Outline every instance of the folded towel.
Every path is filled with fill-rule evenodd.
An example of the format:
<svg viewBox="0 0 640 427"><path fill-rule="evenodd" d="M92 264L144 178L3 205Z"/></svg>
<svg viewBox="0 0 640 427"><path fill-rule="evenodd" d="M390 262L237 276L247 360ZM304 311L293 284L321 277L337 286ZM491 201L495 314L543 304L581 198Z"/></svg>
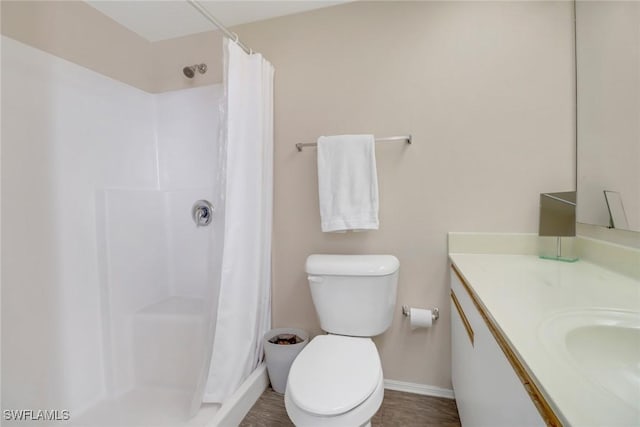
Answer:
<svg viewBox="0 0 640 427"><path fill-rule="evenodd" d="M378 229L378 187L375 154L375 140L373 135L342 135L338 136L320 137L317 144L319 197L322 232L332 232L348 230L363 230Z"/></svg>

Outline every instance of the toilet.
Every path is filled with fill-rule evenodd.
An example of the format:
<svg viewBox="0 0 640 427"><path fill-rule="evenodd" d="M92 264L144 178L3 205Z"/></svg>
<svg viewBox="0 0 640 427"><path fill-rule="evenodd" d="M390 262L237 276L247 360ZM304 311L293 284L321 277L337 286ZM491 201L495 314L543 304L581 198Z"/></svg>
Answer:
<svg viewBox="0 0 640 427"><path fill-rule="evenodd" d="M384 379L380 360L376 347L371 338L386 331L391 323L395 306L399 265L398 259L390 255L310 255L305 264L313 301L322 329L329 334L316 336L301 352L294 361L289 373L285 394L285 407L290 418L297 427L351 427L368 426L372 417L380 407L384 393Z"/></svg>

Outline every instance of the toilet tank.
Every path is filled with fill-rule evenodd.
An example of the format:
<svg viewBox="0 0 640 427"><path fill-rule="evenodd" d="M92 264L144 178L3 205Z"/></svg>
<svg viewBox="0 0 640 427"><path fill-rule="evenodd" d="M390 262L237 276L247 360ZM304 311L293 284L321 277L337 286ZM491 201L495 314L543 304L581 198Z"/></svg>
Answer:
<svg viewBox="0 0 640 427"><path fill-rule="evenodd" d="M399 260L393 255L323 255L315 254L308 257L306 263L306 270L314 304L323 330L330 333L342 335L368 337L378 335L387 330L391 324L396 300Z"/></svg>

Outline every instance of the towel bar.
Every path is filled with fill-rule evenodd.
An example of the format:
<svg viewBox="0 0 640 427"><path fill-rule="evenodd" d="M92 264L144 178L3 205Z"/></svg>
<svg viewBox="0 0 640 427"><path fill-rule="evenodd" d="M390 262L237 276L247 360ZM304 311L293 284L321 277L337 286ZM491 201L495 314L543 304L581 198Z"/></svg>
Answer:
<svg viewBox="0 0 640 427"><path fill-rule="evenodd" d="M403 141L409 144L412 144L412 134L407 136L399 136L380 138L376 138L374 142L390 142ZM295 146L300 153L304 147L308 147L317 146L317 143L296 143Z"/></svg>

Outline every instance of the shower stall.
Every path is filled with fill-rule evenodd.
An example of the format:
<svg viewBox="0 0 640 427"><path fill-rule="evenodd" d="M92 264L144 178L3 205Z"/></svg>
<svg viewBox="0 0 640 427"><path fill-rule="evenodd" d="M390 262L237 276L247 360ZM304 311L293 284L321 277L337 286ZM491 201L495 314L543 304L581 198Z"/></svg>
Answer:
<svg viewBox="0 0 640 427"><path fill-rule="evenodd" d="M209 426L215 412L261 362L260 337L269 326L272 117L272 67L258 54L249 55L233 42L224 41L226 82L163 93L149 93L2 35L2 410L2 425L31 425L25 421L39 421L38 425L109 426ZM206 63L175 69L176 73L195 79L207 70Z"/></svg>

